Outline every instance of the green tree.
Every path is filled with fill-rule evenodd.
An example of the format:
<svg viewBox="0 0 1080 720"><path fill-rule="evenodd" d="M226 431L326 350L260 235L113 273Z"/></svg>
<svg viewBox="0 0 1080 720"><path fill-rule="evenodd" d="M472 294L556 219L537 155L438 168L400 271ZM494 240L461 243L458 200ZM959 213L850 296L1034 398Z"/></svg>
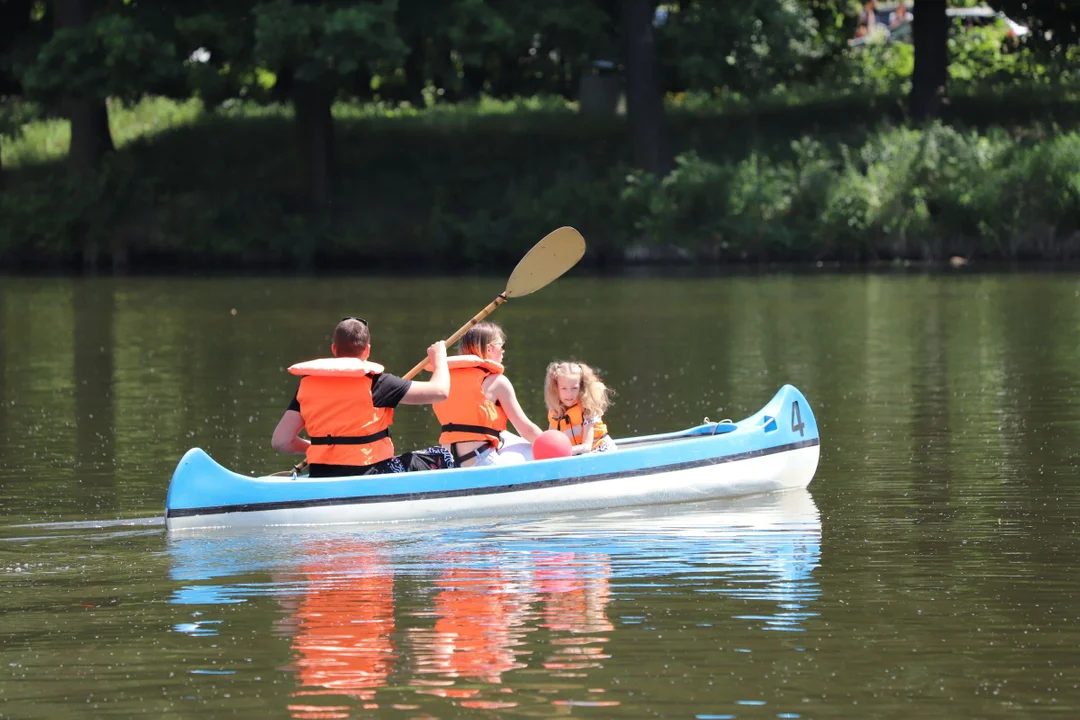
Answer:
<svg viewBox="0 0 1080 720"><path fill-rule="evenodd" d="M400 0L398 19L399 31L408 48L403 71L394 78L384 78L387 95L404 97L417 104L426 100L420 94L427 87L437 94L429 100L452 101L472 99L484 94L500 97L557 93L570 98L576 94L578 80L593 59L612 57L616 50L613 15L609 12L610 1L553 0L543 3L515 0L492 2L481 0Z"/></svg>
<svg viewBox="0 0 1080 720"><path fill-rule="evenodd" d="M704 0L686 0L674 4L659 32L664 68L669 88L678 90L695 89L710 92L723 89L753 96L769 91L781 84L786 85L809 79L817 61L825 54L825 45L818 33L818 22L808 5L797 0L746 0L740 3L721 3Z"/></svg>
<svg viewBox="0 0 1080 720"><path fill-rule="evenodd" d="M254 60L275 73L285 86L294 106L303 167L310 203L317 212L328 212L332 199L334 137L331 104L339 94L356 94L358 90L370 88L372 76L393 73L405 59L407 50L398 32L395 20L396 1L347 3L316 2L296 3L286 0L274 0L254 6Z"/></svg>

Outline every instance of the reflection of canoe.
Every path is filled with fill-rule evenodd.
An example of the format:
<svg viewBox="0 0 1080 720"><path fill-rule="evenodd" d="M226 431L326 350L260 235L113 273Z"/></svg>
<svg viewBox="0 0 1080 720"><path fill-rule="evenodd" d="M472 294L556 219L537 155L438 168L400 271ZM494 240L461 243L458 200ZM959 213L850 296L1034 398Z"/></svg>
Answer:
<svg viewBox="0 0 1080 720"><path fill-rule="evenodd" d="M763 630L800 630L821 592L814 573L821 563L821 519L808 489L674 505L639 506L568 513L498 522L457 520L360 527L339 524L316 529L287 525L263 529L223 528L196 533L171 533L168 545L170 579L177 584L170 603L203 606L202 620L176 629L197 634L214 634L217 621L213 607L273 596L288 605L287 598L345 589L352 593L369 586L363 579L390 574L399 580L408 579L413 597L429 597L447 619L511 610L543 600L545 624L571 623L575 634L605 632L603 616L594 612L608 595L608 582L642 580L644 586L662 594L665 587L692 587L694 592L775 604L753 608ZM438 604L437 594L450 589L488 593L502 608ZM411 638L416 645L448 649L449 630L437 643L429 636ZM583 598L561 593L574 587L592 588ZM494 667L505 667L504 658L492 658ZM502 636L487 634L488 641L497 642ZM539 620L516 629L524 632Z"/></svg>
<svg viewBox="0 0 1080 720"><path fill-rule="evenodd" d="M232 526L320 524L503 516L650 504L665 504L747 495L808 486L816 469L820 450L817 423L805 397L795 388L787 384L761 411L737 423L708 423L680 432L618 440L620 450L508 466L443 470L361 478L310 479L306 478L246 477L221 467L199 448L188 451L174 472L166 501L166 523L170 530Z"/></svg>

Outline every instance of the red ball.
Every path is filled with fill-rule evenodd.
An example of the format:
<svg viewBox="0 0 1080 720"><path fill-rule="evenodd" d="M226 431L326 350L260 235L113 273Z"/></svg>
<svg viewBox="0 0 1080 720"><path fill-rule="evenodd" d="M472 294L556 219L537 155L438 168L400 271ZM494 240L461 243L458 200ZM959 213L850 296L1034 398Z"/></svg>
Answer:
<svg viewBox="0 0 1080 720"><path fill-rule="evenodd" d="M569 438L562 432L554 429L542 432L532 444L532 451L534 459L538 460L565 457L572 455L572 445Z"/></svg>

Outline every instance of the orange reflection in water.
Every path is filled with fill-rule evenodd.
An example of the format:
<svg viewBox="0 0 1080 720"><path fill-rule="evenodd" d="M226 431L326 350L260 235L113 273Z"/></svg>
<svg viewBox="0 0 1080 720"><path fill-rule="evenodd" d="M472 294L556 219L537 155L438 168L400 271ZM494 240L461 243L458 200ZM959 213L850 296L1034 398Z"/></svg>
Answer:
<svg viewBox="0 0 1080 720"><path fill-rule="evenodd" d="M307 582L306 592L293 616L295 631L292 644L297 657L294 665L301 687L294 696L327 695L348 695L364 700L373 700L377 689L385 686L397 659L391 636L395 629L394 606L394 579L392 566L376 545L345 541L324 543L312 548L308 554L314 559L301 567L302 576ZM310 707L294 706L293 717L312 717Z"/></svg>
<svg viewBox="0 0 1080 720"><path fill-rule="evenodd" d="M460 706L477 709L503 709L515 707L510 686L493 691L483 685L502 685L506 672L527 667L533 650L543 653L533 666L545 668L552 676L581 676L604 659L605 634L614 630L605 613L610 599L610 568L607 556L569 552L520 554L509 557L497 552L457 552L440 557L442 570L433 583L437 590L428 609L419 615L434 620L408 632L411 679L401 678L419 693L452 699ZM389 556L381 545L349 539L318 543L306 551L311 560L302 565L296 577L278 579L301 583L304 592L283 624L290 631L295 659L292 666L300 685L289 708L296 720L350 717L350 708L338 704L321 706L313 696L349 696L362 702L356 709L378 709L376 690L386 687L399 659L395 643L394 570ZM528 633L537 633L529 643L531 650L523 648ZM456 686L462 680L471 687Z"/></svg>
<svg viewBox="0 0 1080 720"><path fill-rule="evenodd" d="M522 648L526 634L545 629L551 637L531 642L552 648L542 666L561 676L599 665L607 638L596 635L614 630L605 613L610 595L610 568L606 557L568 553L532 553L524 563L519 555L511 566L497 553L457 553L446 558L449 564L435 583L440 589L433 601L434 626L410 632L410 653L417 675L472 679L494 684L503 683L503 674L510 670L527 667L530 652ZM462 700L478 697L483 689L455 687L452 680L418 680L413 683L421 693Z"/></svg>
<svg viewBox="0 0 1080 720"><path fill-rule="evenodd" d="M436 618L433 628L415 630L410 636L416 661L416 672L425 675L434 673L453 678L470 678L492 683L501 683L501 675L509 670L525 666L517 662L515 649L523 634L525 605L514 578L497 567L498 553L453 553L447 559L449 566L440 575L435 584L440 589L433 599L432 615ZM479 691L472 689L431 688L421 692L447 697L471 697ZM474 567L480 558L492 560L490 567Z"/></svg>
<svg viewBox="0 0 1080 720"><path fill-rule="evenodd" d="M561 671L579 670L599 666L599 660L606 659L601 643L607 642L607 637L594 637L598 633L607 633L614 629L605 612L610 599L610 567L606 558L568 552L536 554L533 560L535 567L535 588L542 605L542 626L550 630L569 633L570 637L554 637L551 641L553 651L544 664L545 668Z"/></svg>

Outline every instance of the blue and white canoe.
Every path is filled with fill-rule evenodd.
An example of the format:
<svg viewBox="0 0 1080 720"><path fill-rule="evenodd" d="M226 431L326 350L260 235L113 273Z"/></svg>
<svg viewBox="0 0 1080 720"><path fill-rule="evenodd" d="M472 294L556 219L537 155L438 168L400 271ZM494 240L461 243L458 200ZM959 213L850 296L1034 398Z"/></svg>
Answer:
<svg viewBox="0 0 1080 720"><path fill-rule="evenodd" d="M519 516L636 505L681 503L802 488L809 485L819 461L819 434L815 417L804 396L794 386L784 385L762 410L739 422L706 423L683 431L615 440L620 450L510 465L343 478L247 477L224 468L198 447L187 451L173 474L166 499L166 524L169 531L224 527L335 524Z"/></svg>

